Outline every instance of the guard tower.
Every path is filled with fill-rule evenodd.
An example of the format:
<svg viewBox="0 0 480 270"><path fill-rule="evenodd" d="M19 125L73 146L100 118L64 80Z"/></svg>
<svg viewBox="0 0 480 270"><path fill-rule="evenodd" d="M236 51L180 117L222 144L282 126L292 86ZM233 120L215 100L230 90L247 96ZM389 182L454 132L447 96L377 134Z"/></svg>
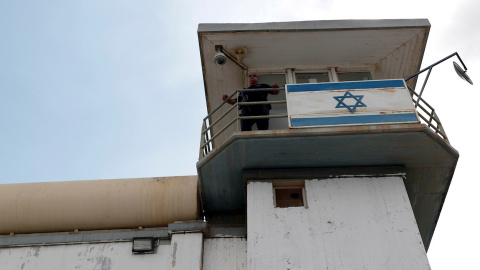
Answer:
<svg viewBox="0 0 480 270"><path fill-rule="evenodd" d="M197 164L201 207L206 216L212 236L247 236L247 269L430 269L426 255L460 154L451 145L433 108L415 93L416 80L403 80L420 69L430 27L427 19L404 20L369 20L323 21L247 24L199 24L198 33L208 114L202 128L199 160ZM262 103L271 105L269 130L240 131L240 121L248 117L240 116L238 107L254 103L238 102L233 106L222 100L222 94L234 99L248 86L248 72L258 72L260 83L279 83L281 93Z"/></svg>
<svg viewBox="0 0 480 270"><path fill-rule="evenodd" d="M419 71L430 27L428 20L400 20L320 21L252 24L200 24L198 33L208 114L203 123L197 168L198 176L186 176L15 184L0 185L0 269L49 270L78 269L220 269L431 269L426 255L458 160L458 153L451 145L433 108L417 95L415 77L408 81L409 76ZM270 95L267 101L246 102L237 98L248 85L249 72L257 72L260 84L280 84L279 95ZM241 131L241 119L269 118L269 130ZM269 115L240 116L238 108L269 103Z"/></svg>

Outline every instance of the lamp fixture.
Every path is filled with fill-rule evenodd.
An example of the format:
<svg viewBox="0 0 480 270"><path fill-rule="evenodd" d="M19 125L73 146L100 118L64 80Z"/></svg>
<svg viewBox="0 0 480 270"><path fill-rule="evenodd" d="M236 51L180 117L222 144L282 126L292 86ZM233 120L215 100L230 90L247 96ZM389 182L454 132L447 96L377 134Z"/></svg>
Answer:
<svg viewBox="0 0 480 270"><path fill-rule="evenodd" d="M156 245L157 239L156 239L152 237L135 237L137 238L133 238L132 251L132 253L139 254L149 253L153 253L155 249Z"/></svg>
<svg viewBox="0 0 480 270"><path fill-rule="evenodd" d="M468 82L472 85L473 85L473 83L469 76L466 73L466 66L464 71L454 60L453 62L454 68L457 73L460 77Z"/></svg>
<svg viewBox="0 0 480 270"><path fill-rule="evenodd" d="M454 68L457 74L463 79L473 85L473 83L469 76L466 74L467 68L465 65L457 52L454 53L431 65L412 75L405 80L406 81L407 81L417 76L427 70L428 70L427 77L426 77L421 90L418 96L418 98L415 104L415 107L417 107L426 84L430 75L432 68L437 65L454 56L457 56L461 64L463 65L464 69L462 69L454 60L453 62Z"/></svg>

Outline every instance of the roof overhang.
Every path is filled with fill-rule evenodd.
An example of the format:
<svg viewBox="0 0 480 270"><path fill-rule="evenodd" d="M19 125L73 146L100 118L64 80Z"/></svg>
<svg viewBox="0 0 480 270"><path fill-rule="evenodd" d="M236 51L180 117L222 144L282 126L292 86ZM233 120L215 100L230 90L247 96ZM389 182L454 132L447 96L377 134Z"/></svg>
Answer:
<svg viewBox="0 0 480 270"><path fill-rule="evenodd" d="M229 74L236 73L240 74L240 81L243 73L241 68L233 63L217 67L212 60L216 52L215 45L222 45L229 53L234 47L245 46L248 50L243 62L250 70L265 72L285 72L285 69L292 68L296 70L317 70L335 67L346 70L360 68L381 71L377 75L377 79L406 78L420 69L430 27L428 19L399 19L397 20L343 20L321 21L281 22L244 24L199 24L198 34L206 97L209 113L217 101L210 103L209 96L217 97L235 90L239 86L226 84L222 79L228 79ZM414 88L415 80L411 80L410 86Z"/></svg>

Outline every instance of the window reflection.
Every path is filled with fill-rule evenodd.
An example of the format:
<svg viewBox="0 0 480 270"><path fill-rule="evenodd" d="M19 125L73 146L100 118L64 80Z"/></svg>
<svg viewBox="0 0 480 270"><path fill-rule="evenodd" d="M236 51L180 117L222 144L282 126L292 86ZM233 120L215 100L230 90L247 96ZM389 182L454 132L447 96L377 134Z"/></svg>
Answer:
<svg viewBox="0 0 480 270"><path fill-rule="evenodd" d="M323 72L319 73L296 73L295 75L296 83L299 84L310 83L314 83L329 82L329 77L327 72Z"/></svg>
<svg viewBox="0 0 480 270"><path fill-rule="evenodd" d="M371 76L370 72L346 72L344 73L337 73L337 74L339 81L355 81L370 80L372 79Z"/></svg>

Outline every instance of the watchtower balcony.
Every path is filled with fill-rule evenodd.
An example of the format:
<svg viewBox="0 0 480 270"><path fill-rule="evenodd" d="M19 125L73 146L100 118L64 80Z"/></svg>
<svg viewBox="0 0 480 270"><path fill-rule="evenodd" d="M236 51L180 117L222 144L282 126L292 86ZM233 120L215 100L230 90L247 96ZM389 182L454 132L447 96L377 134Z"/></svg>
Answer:
<svg viewBox="0 0 480 270"><path fill-rule="evenodd" d="M304 170L346 167L353 168L398 166L405 168L407 174L405 184L426 248L429 244L458 159L458 152L450 146L448 138L434 109L424 99L419 99L416 93L406 85L403 79L395 80L360 81L333 83L287 85L279 90L285 93L286 98L253 103L238 102L232 106L225 101L204 118L201 136L199 160L197 164L203 208L205 212L216 213L235 211L243 211L245 207L244 172L248 170L295 170L300 172ZM254 104L271 104L273 108L269 116L240 116L238 107ZM240 131L240 120L249 118L269 118L271 123L269 130ZM229 97L235 99L245 89L238 89ZM340 102L348 93L353 96L348 103L345 98ZM275 109L280 103L288 110ZM337 108L324 108L329 103ZM403 87L390 87L399 83Z"/></svg>

